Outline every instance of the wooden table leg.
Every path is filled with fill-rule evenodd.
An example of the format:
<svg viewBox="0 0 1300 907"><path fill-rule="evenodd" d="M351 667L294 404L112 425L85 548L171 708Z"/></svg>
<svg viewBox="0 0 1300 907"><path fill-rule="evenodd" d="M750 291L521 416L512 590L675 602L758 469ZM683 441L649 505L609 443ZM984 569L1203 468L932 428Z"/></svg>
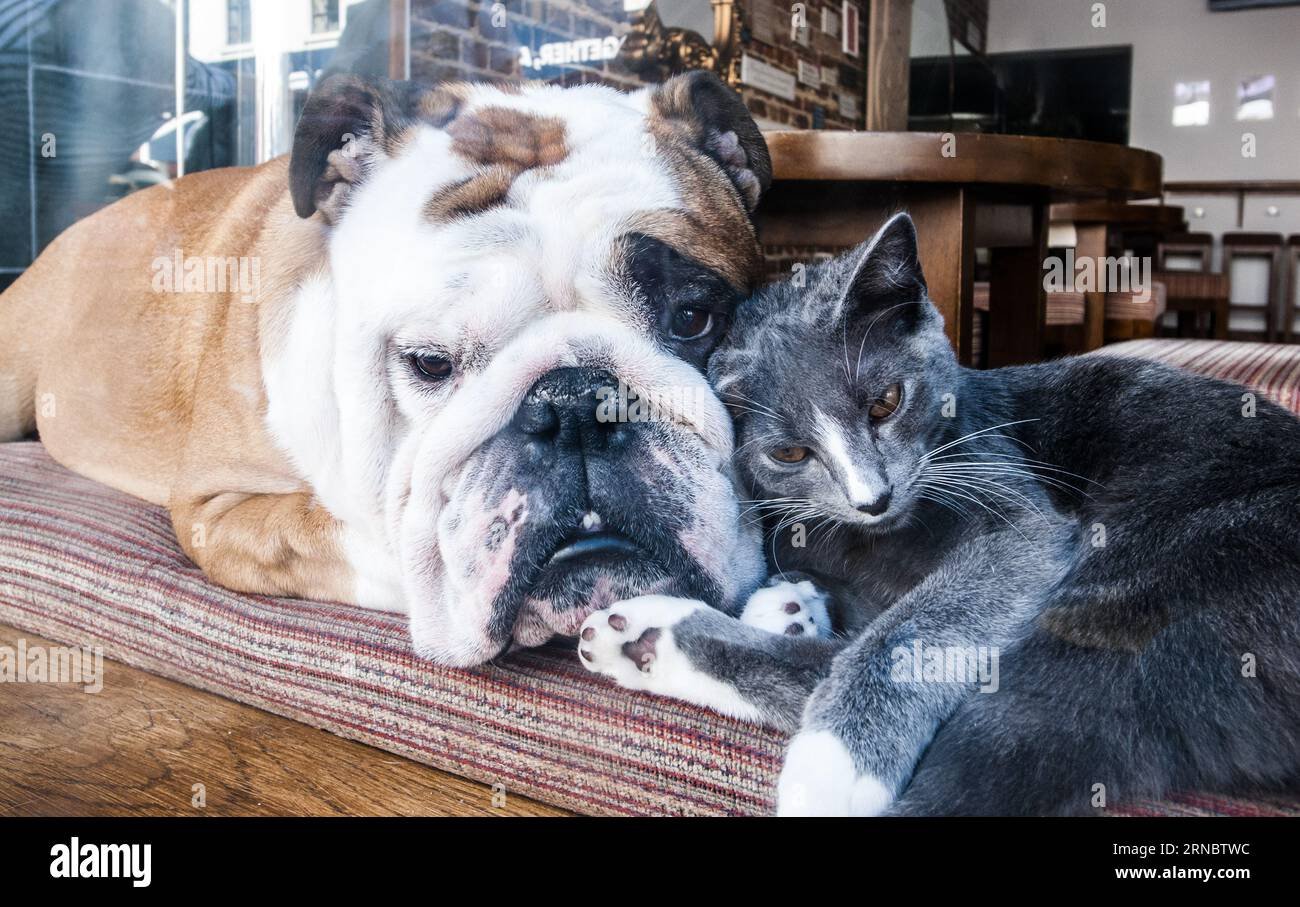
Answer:
<svg viewBox="0 0 1300 907"><path fill-rule="evenodd" d="M990 367L1029 363L1041 360L1043 353L1043 332L1045 321L1044 263L1047 253L1047 201L1034 205L1030 245L990 249L991 263L988 362Z"/></svg>
<svg viewBox="0 0 1300 907"><path fill-rule="evenodd" d="M1215 300L1213 316L1213 335L1214 339L1224 340L1228 338L1228 327L1230 315L1230 300L1227 296Z"/></svg>
<svg viewBox="0 0 1300 907"><path fill-rule="evenodd" d="M968 190L957 187L921 193L909 200L908 209L917 227L920 260L927 280L929 296L944 317L947 334L962 364L971 365L972 347L975 248L974 233L974 202Z"/></svg>
<svg viewBox="0 0 1300 907"><path fill-rule="evenodd" d="M1094 290L1085 293L1084 336L1083 352L1099 349L1104 344L1105 324L1105 302L1106 294L1102 289L1102 279L1106 273L1103 262L1107 255L1107 225L1098 223L1076 224L1077 241L1075 249L1076 261L1089 259L1093 261L1098 282Z"/></svg>

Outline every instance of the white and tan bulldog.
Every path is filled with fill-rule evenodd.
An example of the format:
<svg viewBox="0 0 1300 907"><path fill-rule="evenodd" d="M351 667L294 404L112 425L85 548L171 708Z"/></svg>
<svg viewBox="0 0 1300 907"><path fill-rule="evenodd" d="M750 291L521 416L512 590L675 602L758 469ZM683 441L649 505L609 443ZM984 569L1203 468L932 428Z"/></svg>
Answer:
<svg viewBox="0 0 1300 907"><path fill-rule="evenodd" d="M58 238L0 299L0 441L37 429L51 456L73 470L168 508L184 551L218 584L248 592L335 600L406 612L417 651L446 665L476 665L507 649L575 633L589 614L618 600L655 591L699 599L731 610L764 576L758 536L742 522L730 469L732 429L699 370L760 266L750 214L771 174L762 136L736 96L710 75L694 73L631 95L604 88L379 85L334 78L308 100L291 155L254 168L205 171L131 196L79 223ZM626 406L600 406L638 396L656 401L653 418L626 418Z"/></svg>

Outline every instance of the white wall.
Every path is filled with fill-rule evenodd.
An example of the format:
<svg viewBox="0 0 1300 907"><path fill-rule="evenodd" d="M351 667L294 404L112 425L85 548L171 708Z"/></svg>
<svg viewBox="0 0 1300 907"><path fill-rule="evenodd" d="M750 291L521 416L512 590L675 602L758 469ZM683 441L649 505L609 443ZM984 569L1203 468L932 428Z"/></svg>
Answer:
<svg viewBox="0 0 1300 907"><path fill-rule="evenodd" d="M993 53L1113 45L1132 45L1133 59L1130 144L1156 151L1164 157L1166 180L1300 179L1300 7L1211 13L1205 0L1106 0L1106 27L1093 28L1094 0L990 0L989 51ZM1273 121L1236 122L1236 86L1242 80L1269 72L1277 77ZM1172 112L1175 81L1210 80L1212 93L1209 125L1173 127ZM1257 158L1242 156L1242 135L1248 131L1256 135Z"/></svg>
<svg viewBox="0 0 1300 907"><path fill-rule="evenodd" d="M1133 53L1130 143L1162 154L1165 180L1300 180L1300 7L1211 13L1205 0L1105 0L1105 28L1093 27L1095 0L990 0L989 48L990 53L1129 44ZM1236 198L1223 196L1169 195L1168 202L1186 207L1190 229L1220 235L1236 229L1300 234L1300 196L1248 196L1242 224L1237 223ZM1172 114L1175 81L1210 80L1211 104L1209 125L1173 127ZM1238 82L1265 73L1277 77L1272 121L1236 121ZM1241 261L1232 269L1232 302L1262 307L1268 295L1267 267L1258 261ZM1244 331L1263 328L1263 308L1254 313L1234 312L1230 327ZM1243 134L1255 134L1256 157L1242 156ZM1213 268L1220 267L1221 247L1216 243Z"/></svg>
<svg viewBox="0 0 1300 907"><path fill-rule="evenodd" d="M943 0L914 0L911 19L911 42L910 53L912 57L948 56L950 48L948 20ZM954 42L952 48L956 55L961 56L969 54L964 45Z"/></svg>

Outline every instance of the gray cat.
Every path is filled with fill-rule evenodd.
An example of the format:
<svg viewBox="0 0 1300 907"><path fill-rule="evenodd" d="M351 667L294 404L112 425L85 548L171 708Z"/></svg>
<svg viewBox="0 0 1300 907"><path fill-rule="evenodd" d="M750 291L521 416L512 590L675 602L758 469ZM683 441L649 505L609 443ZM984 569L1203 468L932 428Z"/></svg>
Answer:
<svg viewBox="0 0 1300 907"><path fill-rule="evenodd" d="M1236 385L1137 360L1092 356L984 372L959 367L925 289L911 220L900 214L863 247L808 272L806 288L775 284L744 304L709 373L736 422L736 464L768 522L770 560L778 573L803 572L805 578L759 590L739 621L699 602L651 596L616 604L586 621L578 648L586 666L630 686L693 701L743 718L796 729L778 788L778 814L1078 814L1176 790L1252 791L1294 788L1300 780L1300 419Z"/></svg>

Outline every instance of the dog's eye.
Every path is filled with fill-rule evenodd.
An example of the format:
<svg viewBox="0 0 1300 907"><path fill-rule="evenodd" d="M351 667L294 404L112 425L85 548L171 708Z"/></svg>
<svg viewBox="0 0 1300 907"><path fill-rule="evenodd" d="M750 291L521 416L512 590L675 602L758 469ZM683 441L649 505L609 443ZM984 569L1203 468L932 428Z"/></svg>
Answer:
<svg viewBox="0 0 1300 907"><path fill-rule="evenodd" d="M799 463L805 460L810 452L808 448L801 446L793 446L789 447L777 448L770 450L768 455L773 459L783 463L792 464Z"/></svg>
<svg viewBox="0 0 1300 907"><path fill-rule="evenodd" d="M442 381L449 377L453 370L452 362L445 357L434 354L413 354L407 357L418 377L430 381Z"/></svg>
<svg viewBox="0 0 1300 907"><path fill-rule="evenodd" d="M674 338L682 340L692 340L700 338L708 334L714 326L714 314L707 309L688 307L684 307L676 311L672 320L671 331Z"/></svg>
<svg viewBox="0 0 1300 907"><path fill-rule="evenodd" d="M868 411L870 419L877 422L886 420L898 410L902 401L902 388L900 384L895 383L887 387L883 394L873 402Z"/></svg>

